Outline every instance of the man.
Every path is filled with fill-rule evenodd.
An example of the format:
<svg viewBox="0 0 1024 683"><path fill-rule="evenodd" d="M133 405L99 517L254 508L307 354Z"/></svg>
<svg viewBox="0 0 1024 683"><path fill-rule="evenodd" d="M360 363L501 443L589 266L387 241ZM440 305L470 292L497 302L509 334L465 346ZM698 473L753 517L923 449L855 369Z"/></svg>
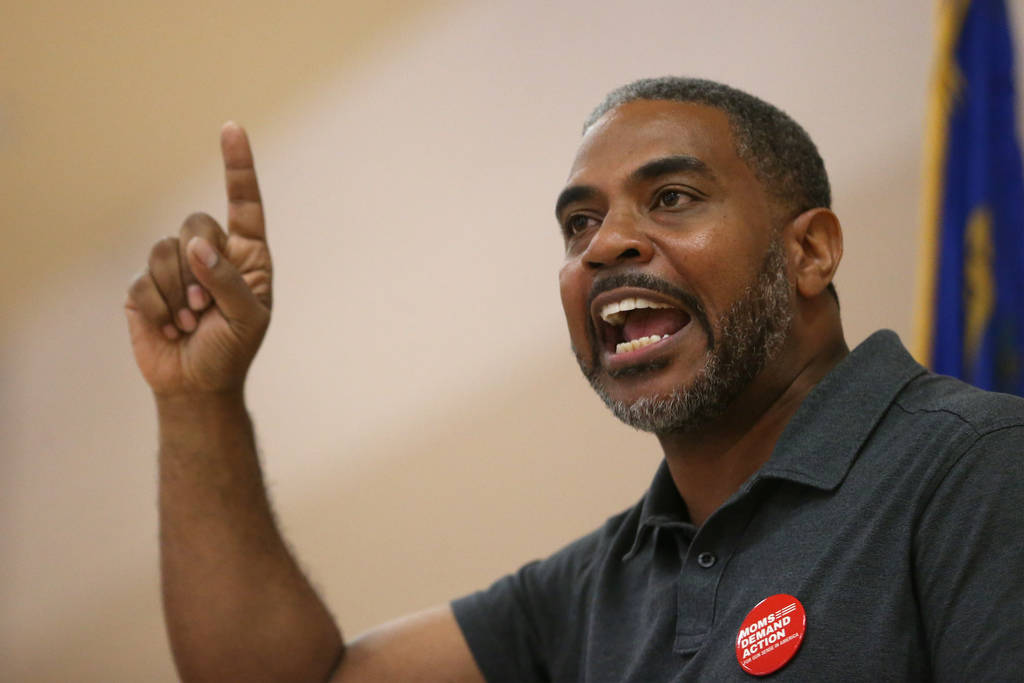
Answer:
<svg viewBox="0 0 1024 683"><path fill-rule="evenodd" d="M669 78L640 81L613 92L591 118L555 210L567 247L559 284L573 348L584 374L618 417L659 437L666 459L641 503L544 561L528 565L482 592L378 629L347 644L292 558L276 529L264 491L241 387L271 316L271 265L252 157L243 130L227 123L222 134L229 204L227 235L206 215L189 216L178 235L155 244L147 269L131 286L126 307L135 358L155 394L160 426L161 558L166 619L177 666L184 680L496 681L627 681L738 680L771 673L790 680L999 680L1019 674L1024 592L1018 510L1024 506L1024 403L930 375L911 360L892 333L877 334L850 354L845 344L832 280L843 250L822 161L806 133L783 113L745 93L708 81Z"/></svg>

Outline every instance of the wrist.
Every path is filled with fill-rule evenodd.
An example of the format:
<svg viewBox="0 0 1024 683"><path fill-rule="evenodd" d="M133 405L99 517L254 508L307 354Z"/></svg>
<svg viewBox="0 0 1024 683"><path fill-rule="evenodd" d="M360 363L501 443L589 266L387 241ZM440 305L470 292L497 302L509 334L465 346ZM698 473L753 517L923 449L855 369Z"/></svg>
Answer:
<svg viewBox="0 0 1024 683"><path fill-rule="evenodd" d="M176 422L183 420L193 421L220 420L247 415L243 389L240 387L232 390L211 392L173 393L153 393L158 417L161 423Z"/></svg>

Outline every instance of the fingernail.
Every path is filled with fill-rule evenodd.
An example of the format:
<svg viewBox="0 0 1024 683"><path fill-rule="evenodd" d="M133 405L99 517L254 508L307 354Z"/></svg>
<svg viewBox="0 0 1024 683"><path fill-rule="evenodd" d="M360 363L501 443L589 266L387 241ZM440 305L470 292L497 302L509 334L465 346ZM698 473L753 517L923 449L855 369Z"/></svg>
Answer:
<svg viewBox="0 0 1024 683"><path fill-rule="evenodd" d="M207 304L206 293L204 289L196 284L190 284L187 289L187 296L190 307L196 311L200 311L204 309Z"/></svg>
<svg viewBox="0 0 1024 683"><path fill-rule="evenodd" d="M176 327L170 324L166 324L162 329L164 335L170 340L174 340L179 337L179 333Z"/></svg>
<svg viewBox="0 0 1024 683"><path fill-rule="evenodd" d="M180 326L185 332L189 333L196 329L197 323L196 319L192 312L189 309L183 308L178 311L177 316Z"/></svg>
<svg viewBox="0 0 1024 683"><path fill-rule="evenodd" d="M218 256L216 252L209 243L209 242L202 238L197 236L190 240L189 245L195 252L199 258L208 268L212 268L217 264Z"/></svg>

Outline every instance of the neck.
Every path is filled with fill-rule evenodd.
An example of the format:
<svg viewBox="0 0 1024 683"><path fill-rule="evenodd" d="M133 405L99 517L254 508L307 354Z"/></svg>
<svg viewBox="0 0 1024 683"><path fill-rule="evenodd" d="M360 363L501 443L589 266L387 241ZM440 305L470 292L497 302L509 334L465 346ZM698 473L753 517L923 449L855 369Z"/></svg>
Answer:
<svg viewBox="0 0 1024 683"><path fill-rule="evenodd" d="M776 368L789 368L789 372L764 370L731 405L726 413L698 430L660 434L659 438L674 482L689 511L691 521L698 527L767 461L783 431L808 393L849 351L840 331L828 344L819 344L815 353L805 354L798 348L785 353L772 364Z"/></svg>

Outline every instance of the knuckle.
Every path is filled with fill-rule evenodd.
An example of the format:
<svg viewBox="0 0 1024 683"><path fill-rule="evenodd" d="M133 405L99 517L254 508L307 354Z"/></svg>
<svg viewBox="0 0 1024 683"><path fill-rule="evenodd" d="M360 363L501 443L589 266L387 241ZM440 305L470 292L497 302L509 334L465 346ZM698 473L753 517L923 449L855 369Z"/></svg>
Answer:
<svg viewBox="0 0 1024 683"><path fill-rule="evenodd" d="M183 248L193 236L199 236L204 238L215 245L219 245L223 243L224 232L217 221L208 214L201 212L197 212L189 215L184 222L180 231Z"/></svg>
<svg viewBox="0 0 1024 683"><path fill-rule="evenodd" d="M207 213L199 211L190 213L186 218L184 222L185 225L197 224L212 221L212 217Z"/></svg>
<svg viewBox="0 0 1024 683"><path fill-rule="evenodd" d="M195 233L200 233L208 231L211 229L216 228L217 224L215 220L208 214L204 212L193 212L187 216L182 226L182 232L189 230Z"/></svg>
<svg viewBox="0 0 1024 683"><path fill-rule="evenodd" d="M155 263L164 261L171 258L176 258L178 253L178 239L175 237L165 237L155 243L151 250L149 261L151 265Z"/></svg>
<svg viewBox="0 0 1024 683"><path fill-rule="evenodd" d="M269 324L271 315L269 310L261 306L256 308L253 315L253 322L257 329L264 331Z"/></svg>
<svg viewBox="0 0 1024 683"><path fill-rule="evenodd" d="M143 271L133 280L128 289L126 300L126 304L143 315L144 317L156 322L161 322L169 319L169 314L160 296L156 292L154 283L148 271Z"/></svg>
<svg viewBox="0 0 1024 683"><path fill-rule="evenodd" d="M270 315L269 311L261 307L253 310L246 320L245 325L247 335L259 339L266 333L270 323Z"/></svg>
<svg viewBox="0 0 1024 683"><path fill-rule="evenodd" d="M146 290L149 284L149 272L144 270L134 276L126 291L130 299L139 299Z"/></svg>
<svg viewBox="0 0 1024 683"><path fill-rule="evenodd" d="M271 273L267 270L260 270L246 273L243 276L244 281L252 291L256 292L269 291L271 287Z"/></svg>

